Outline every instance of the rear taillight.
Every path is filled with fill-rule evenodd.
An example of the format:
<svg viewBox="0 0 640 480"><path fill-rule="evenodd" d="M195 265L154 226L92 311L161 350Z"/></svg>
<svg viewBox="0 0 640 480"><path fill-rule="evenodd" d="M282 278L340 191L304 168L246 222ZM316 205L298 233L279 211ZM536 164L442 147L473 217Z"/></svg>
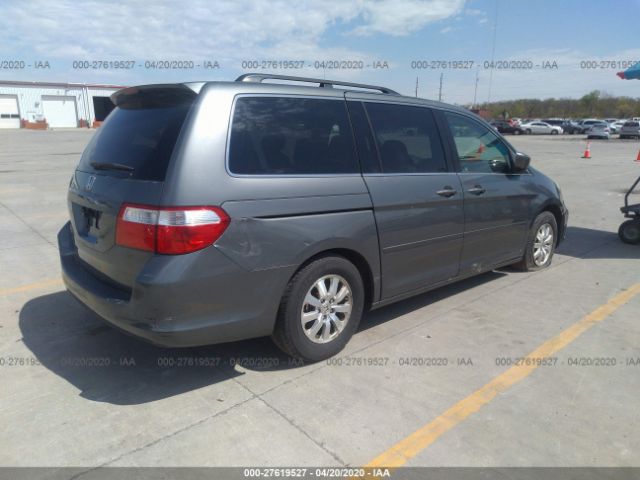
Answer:
<svg viewBox="0 0 640 480"><path fill-rule="evenodd" d="M155 207L139 205L124 204L120 210L117 221L116 230L116 244L126 247L155 252L161 254L183 254L193 252L211 245L222 235L229 223L229 217L220 207Z"/></svg>

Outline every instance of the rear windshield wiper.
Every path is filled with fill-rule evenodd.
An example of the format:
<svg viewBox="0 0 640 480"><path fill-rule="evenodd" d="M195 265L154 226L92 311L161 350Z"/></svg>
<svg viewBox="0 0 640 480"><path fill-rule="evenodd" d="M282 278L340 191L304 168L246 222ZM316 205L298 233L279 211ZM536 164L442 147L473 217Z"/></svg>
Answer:
<svg viewBox="0 0 640 480"><path fill-rule="evenodd" d="M133 172L134 168L128 165L118 163L108 162L90 162L90 164L94 169L99 170L118 170L122 171Z"/></svg>

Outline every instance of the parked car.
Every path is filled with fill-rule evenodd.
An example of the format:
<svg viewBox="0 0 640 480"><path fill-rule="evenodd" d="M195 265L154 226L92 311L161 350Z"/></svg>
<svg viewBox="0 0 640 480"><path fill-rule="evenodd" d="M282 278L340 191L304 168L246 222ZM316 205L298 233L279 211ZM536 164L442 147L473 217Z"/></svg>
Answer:
<svg viewBox="0 0 640 480"><path fill-rule="evenodd" d="M517 135L525 133L524 129L518 125L510 123L506 121L501 120L497 120L490 123L498 132L505 134L512 134Z"/></svg>
<svg viewBox="0 0 640 480"><path fill-rule="evenodd" d="M520 126L528 134L550 134L554 135L563 133L563 129L559 126L551 125L545 122L539 121L533 121L535 122L526 123Z"/></svg>
<svg viewBox="0 0 640 480"><path fill-rule="evenodd" d="M543 119L542 122L547 123L551 125L558 126L562 128L562 133L575 134L579 129L578 124L575 124L569 120L559 119Z"/></svg>
<svg viewBox="0 0 640 480"><path fill-rule="evenodd" d="M593 124L601 123L602 121L603 120L593 119L587 119L583 120L579 123L581 131L579 133L583 134L587 132L587 130L589 130Z"/></svg>
<svg viewBox="0 0 640 480"><path fill-rule="evenodd" d="M563 132L571 135L576 134L581 132L581 128L580 125L576 122L569 120L564 122L561 126L563 128Z"/></svg>
<svg viewBox="0 0 640 480"><path fill-rule="evenodd" d="M610 125L610 127L613 127L612 132L613 133L620 133L620 131L622 127L627 120L619 120ZM613 130L614 128L615 130L615 131Z"/></svg>
<svg viewBox="0 0 640 480"><path fill-rule="evenodd" d="M610 130L609 125L605 122L596 123L591 125L591 126L587 131L587 138L590 139L598 138L603 139L610 139Z"/></svg>
<svg viewBox="0 0 640 480"><path fill-rule="evenodd" d="M640 139L640 122L636 121L626 121L623 125L620 131L619 137L622 139L629 138L636 138Z"/></svg>
<svg viewBox="0 0 640 480"><path fill-rule="evenodd" d="M465 109L436 102L402 96L385 87L274 75L246 74L231 82L208 82L138 86L119 90L110 97L116 106L83 152L68 189L69 222L58 232L63 281L75 297L114 326L161 346L188 347L271 335L277 345L292 356L316 362L338 353L357 329L364 312L470 276L513 264L526 271L547 268L566 230L568 214L559 189L553 181L531 166L529 157L515 149L486 122Z"/></svg>

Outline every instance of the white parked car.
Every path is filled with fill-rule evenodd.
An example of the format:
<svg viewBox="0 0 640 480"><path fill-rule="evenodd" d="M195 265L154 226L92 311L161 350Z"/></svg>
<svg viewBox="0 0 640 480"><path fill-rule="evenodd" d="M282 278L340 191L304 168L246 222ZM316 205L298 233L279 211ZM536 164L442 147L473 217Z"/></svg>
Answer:
<svg viewBox="0 0 640 480"><path fill-rule="evenodd" d="M521 125L521 126L527 134L550 134L554 135L563 133L563 129L559 126L551 125L545 122L537 121L526 123Z"/></svg>
<svg viewBox="0 0 640 480"><path fill-rule="evenodd" d="M608 125L611 131L611 133L619 133L626 120L618 120Z"/></svg>

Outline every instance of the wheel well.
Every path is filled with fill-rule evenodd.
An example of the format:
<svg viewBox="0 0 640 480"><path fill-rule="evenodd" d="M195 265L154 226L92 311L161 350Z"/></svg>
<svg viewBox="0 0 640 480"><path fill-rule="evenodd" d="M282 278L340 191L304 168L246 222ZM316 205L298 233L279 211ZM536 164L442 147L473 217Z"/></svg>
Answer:
<svg viewBox="0 0 640 480"><path fill-rule="evenodd" d="M545 207L540 213L546 211L551 213L554 215L558 229L558 234L556 240L556 247L562 237L563 239L564 232L563 230L564 226L562 214L560 207L552 204Z"/></svg>
<svg viewBox="0 0 640 480"><path fill-rule="evenodd" d="M360 254L354 250L337 248L337 249L325 250L307 259L294 273L291 278L300 270L310 263L320 258L330 256L340 256L346 259L356 266L362 279L365 293L365 312L370 306L373 299L374 288L373 275L370 267L366 259Z"/></svg>

